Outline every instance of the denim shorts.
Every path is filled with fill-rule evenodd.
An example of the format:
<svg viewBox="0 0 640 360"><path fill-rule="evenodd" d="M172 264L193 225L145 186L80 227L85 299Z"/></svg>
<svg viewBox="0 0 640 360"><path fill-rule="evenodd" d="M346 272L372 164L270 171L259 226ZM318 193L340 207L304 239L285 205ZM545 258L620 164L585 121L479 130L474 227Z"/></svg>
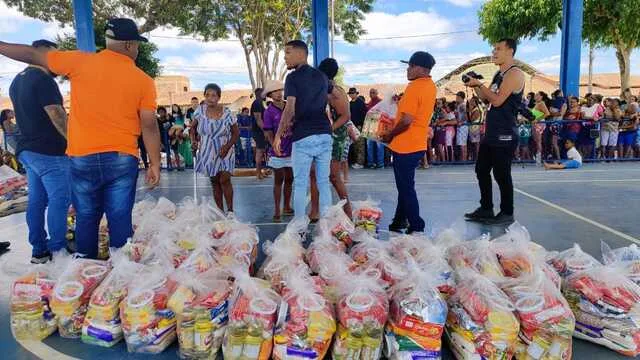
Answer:
<svg viewBox="0 0 640 360"><path fill-rule="evenodd" d="M566 169L576 169L580 168L582 164L579 162L575 160L566 160L568 161L564 161L563 163Z"/></svg>

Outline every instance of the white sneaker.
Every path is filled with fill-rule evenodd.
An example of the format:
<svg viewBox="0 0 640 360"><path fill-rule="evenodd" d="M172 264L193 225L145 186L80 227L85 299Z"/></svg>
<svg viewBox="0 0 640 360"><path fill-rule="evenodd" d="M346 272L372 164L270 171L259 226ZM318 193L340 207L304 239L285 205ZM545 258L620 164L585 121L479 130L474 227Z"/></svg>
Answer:
<svg viewBox="0 0 640 360"><path fill-rule="evenodd" d="M363 165L357 164L353 164L352 167L354 169L363 169L364 167Z"/></svg>

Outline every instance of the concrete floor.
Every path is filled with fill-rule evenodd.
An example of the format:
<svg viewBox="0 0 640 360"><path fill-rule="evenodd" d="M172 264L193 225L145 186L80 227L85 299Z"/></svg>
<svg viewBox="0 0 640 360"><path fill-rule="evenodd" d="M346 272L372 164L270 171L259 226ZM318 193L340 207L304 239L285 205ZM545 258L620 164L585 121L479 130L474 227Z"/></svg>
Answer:
<svg viewBox="0 0 640 360"><path fill-rule="evenodd" d="M588 164L580 170L548 172L532 166L514 168L516 219L529 229L533 239L550 250L563 250L578 242L585 251L600 259L600 243L603 239L613 247L625 246L633 242L640 242L640 224L638 220L640 193L640 166L636 163L617 163L613 164ZM7 305L8 287L17 270L26 266L30 250L26 240L27 234L24 213L0 219L0 241L12 240L12 251L0 259L0 347L5 352L3 359L68 359L73 358L134 359L150 357L128 354L123 342L110 349L95 347L54 335L42 342L16 343L10 332ZM495 237L505 230L499 227L488 227L462 221L462 214L476 207L479 196L473 168L469 166L441 166L419 172L416 179L422 217L428 222L427 232L435 234L450 226L458 227L468 239L489 232ZM253 223L259 228L261 241L272 240L283 230L284 224L272 224L272 184L270 179L259 181L252 178L234 178L236 216L243 221ZM352 170L349 191L352 199L358 200L370 197L380 201L385 214L381 227L385 229L394 213L396 193L392 170ZM162 186L152 191L147 191L140 179L138 199L147 195L164 196L177 203L185 196L193 196L193 173L163 173ZM609 350L574 338L574 359L618 359L623 357ZM197 196L211 196L211 191L206 178L198 178ZM177 344L153 359L177 358ZM453 359L446 349L443 359Z"/></svg>

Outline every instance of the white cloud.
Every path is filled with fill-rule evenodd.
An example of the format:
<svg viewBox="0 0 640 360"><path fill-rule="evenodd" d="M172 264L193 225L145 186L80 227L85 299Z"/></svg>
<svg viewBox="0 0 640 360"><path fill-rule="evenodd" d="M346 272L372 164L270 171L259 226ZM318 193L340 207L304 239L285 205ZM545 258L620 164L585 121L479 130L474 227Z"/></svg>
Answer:
<svg viewBox="0 0 640 360"><path fill-rule="evenodd" d="M72 26L68 25L61 27L59 22L54 21L50 23L46 23L42 31L42 36L48 39L55 39L59 34L60 36L67 35L74 35L74 29Z"/></svg>
<svg viewBox="0 0 640 360"><path fill-rule="evenodd" d="M486 0L447 0L445 1L456 6L463 7L470 7L478 3L485 1ZM442 0L422 0L425 2L433 2L440 1Z"/></svg>
<svg viewBox="0 0 640 360"><path fill-rule="evenodd" d="M438 48L440 49L449 47L453 42L456 34L447 34L458 30L453 22L431 10L426 12L408 12L396 15L380 12L373 12L366 15L363 25L368 34L363 37L378 40L360 40L359 44L354 46L364 46L374 48L382 48L398 50L404 49L409 50L420 48ZM427 34L441 34L443 35L423 36L415 36Z"/></svg>
<svg viewBox="0 0 640 360"><path fill-rule="evenodd" d="M223 90L243 90L252 89L252 88L251 84L247 83L238 83L235 82L231 83L227 83L223 85Z"/></svg>
<svg viewBox="0 0 640 360"><path fill-rule="evenodd" d="M521 45L523 46L519 46L517 49L518 54L530 54L534 53L538 51L538 46L534 45Z"/></svg>
<svg viewBox="0 0 640 360"><path fill-rule="evenodd" d="M38 21L28 17L20 12L14 8L8 7L4 2L0 2L0 18L2 19L0 22L0 34L14 33L19 31L21 27L25 23Z"/></svg>
<svg viewBox="0 0 640 360"><path fill-rule="evenodd" d="M545 57L531 62L530 65L539 71L543 73L556 74L560 71L560 63L561 55L552 55L554 56Z"/></svg>

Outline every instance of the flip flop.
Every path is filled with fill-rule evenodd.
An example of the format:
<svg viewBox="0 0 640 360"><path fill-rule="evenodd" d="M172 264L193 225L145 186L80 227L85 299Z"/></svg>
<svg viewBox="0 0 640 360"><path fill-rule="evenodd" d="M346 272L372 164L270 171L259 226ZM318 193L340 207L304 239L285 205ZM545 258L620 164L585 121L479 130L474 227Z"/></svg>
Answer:
<svg viewBox="0 0 640 360"><path fill-rule="evenodd" d="M282 219L281 221L281 216L273 216L272 221L275 223L281 223Z"/></svg>
<svg viewBox="0 0 640 360"><path fill-rule="evenodd" d="M291 210L283 210L283 214L286 216L293 216L295 214L294 210L290 209Z"/></svg>

